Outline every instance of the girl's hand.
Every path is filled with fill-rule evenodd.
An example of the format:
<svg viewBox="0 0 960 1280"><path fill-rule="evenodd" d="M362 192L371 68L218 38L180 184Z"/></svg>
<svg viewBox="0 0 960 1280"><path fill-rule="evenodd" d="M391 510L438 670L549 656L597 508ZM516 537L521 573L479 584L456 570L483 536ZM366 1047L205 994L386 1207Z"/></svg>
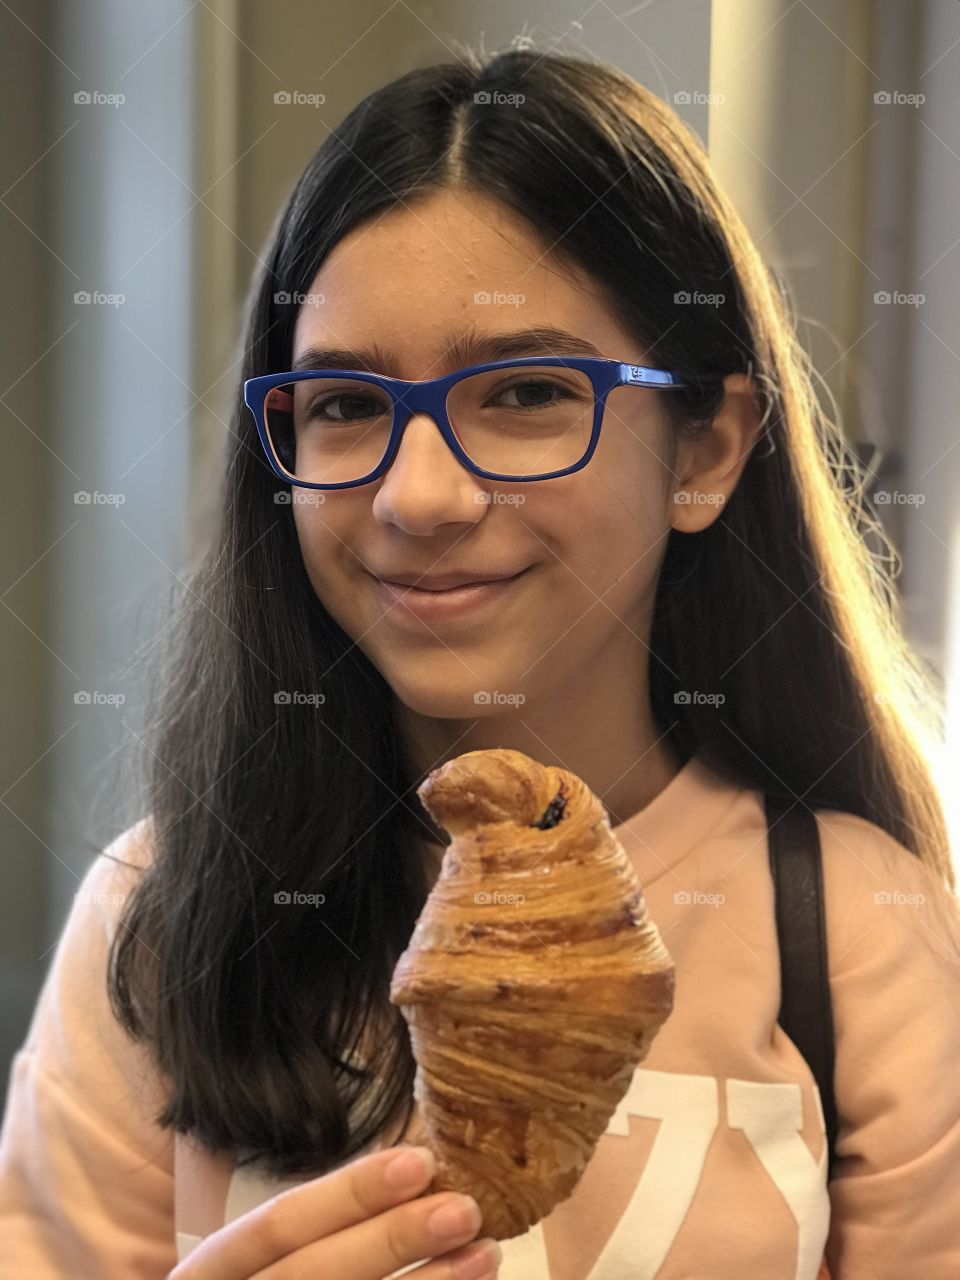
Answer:
<svg viewBox="0 0 960 1280"><path fill-rule="evenodd" d="M205 1238L169 1275L167 1280L380 1280L421 1259L430 1259L408 1274L412 1280L485 1280L496 1275L500 1252L494 1241L473 1241L480 1224L480 1212L473 1198L448 1191L420 1198L436 1170L431 1152L422 1147L400 1146L361 1157L330 1173L282 1192Z"/></svg>

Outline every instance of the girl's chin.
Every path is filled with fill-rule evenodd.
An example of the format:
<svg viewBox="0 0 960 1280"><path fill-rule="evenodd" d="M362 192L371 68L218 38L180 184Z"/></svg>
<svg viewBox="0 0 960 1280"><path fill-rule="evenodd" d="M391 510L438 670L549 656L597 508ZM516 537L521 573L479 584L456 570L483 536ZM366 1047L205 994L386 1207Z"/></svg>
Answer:
<svg viewBox="0 0 960 1280"><path fill-rule="evenodd" d="M422 685L414 684L407 679L400 682L388 681L399 699L409 710L423 717L472 720L491 717L516 715L526 699L521 693L511 694L495 688L463 687L462 681L445 689L437 678L435 665L429 680Z"/></svg>

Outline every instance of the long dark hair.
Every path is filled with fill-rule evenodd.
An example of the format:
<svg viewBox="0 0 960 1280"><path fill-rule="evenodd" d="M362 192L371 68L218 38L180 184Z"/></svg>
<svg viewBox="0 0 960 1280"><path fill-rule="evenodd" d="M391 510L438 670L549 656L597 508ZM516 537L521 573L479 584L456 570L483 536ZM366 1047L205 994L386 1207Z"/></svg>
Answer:
<svg viewBox="0 0 960 1280"><path fill-rule="evenodd" d="M891 553L864 503L862 479L839 430L822 415L783 291L712 179L699 141L664 103L616 68L585 58L526 49L413 71L362 100L312 157L276 224L247 311L242 378L289 368L296 309L274 295L305 293L332 246L358 225L445 186L494 194L599 283L621 325L693 386L665 398L676 433L702 431L721 400L723 374L749 371L762 399L766 433L721 516L699 535L669 534L652 627L651 695L656 719L683 760L696 751L719 773L747 787L796 795L808 806L844 810L877 824L952 883L943 816L927 763L931 686L907 648L896 616ZM304 570L290 505L275 502L279 484L267 466L238 384L220 528L190 587L157 694L147 784L153 858L128 901L110 953L109 989L116 1015L147 1046L171 1089L158 1123L280 1175L325 1171L351 1157L410 1113L414 1065L404 1022L386 998L390 975L426 897L423 839L431 834L413 789L419 784L398 732L393 693L379 672L325 611ZM722 708L673 701L681 688L724 693ZM720 306L675 305L676 293L695 290L724 296ZM321 908L274 901L291 890L325 895ZM324 695L323 704L274 702L284 690ZM373 1029L375 1049L361 1067L356 1048Z"/></svg>

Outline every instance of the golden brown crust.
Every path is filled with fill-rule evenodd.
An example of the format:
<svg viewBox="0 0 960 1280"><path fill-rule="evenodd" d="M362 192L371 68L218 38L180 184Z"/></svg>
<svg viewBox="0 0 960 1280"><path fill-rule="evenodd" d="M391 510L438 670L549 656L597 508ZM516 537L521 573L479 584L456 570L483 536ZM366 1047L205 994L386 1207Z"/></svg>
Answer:
<svg viewBox="0 0 960 1280"><path fill-rule="evenodd" d="M479 1233L502 1239L523 1233L571 1193L620 1099L673 1004L673 964L646 909L640 884L599 800L575 775L504 748L466 753L435 770L417 791L432 817L453 835L436 882L393 976L390 999L404 1010L418 1067L414 1092L439 1169L430 1190L461 1190L475 1196L485 1217Z"/></svg>

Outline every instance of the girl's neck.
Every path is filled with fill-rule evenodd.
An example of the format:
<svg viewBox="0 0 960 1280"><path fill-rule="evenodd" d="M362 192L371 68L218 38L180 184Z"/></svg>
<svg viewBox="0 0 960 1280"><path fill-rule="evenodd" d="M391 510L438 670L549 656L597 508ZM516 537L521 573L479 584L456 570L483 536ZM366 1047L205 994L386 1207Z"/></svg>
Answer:
<svg viewBox="0 0 960 1280"><path fill-rule="evenodd" d="M522 703L498 705L494 712L472 720L426 716L397 701L398 730L403 736L411 763L421 779L439 765L466 752L501 747L517 749L546 765L562 766L578 776L596 794L608 812L612 826L619 825L647 806L670 782L684 762L652 714L647 674L648 652L627 633L610 644L609 651L581 655L576 670L565 675L560 669L553 673L556 683L542 694L531 691ZM426 839L444 840L444 831L425 831Z"/></svg>

